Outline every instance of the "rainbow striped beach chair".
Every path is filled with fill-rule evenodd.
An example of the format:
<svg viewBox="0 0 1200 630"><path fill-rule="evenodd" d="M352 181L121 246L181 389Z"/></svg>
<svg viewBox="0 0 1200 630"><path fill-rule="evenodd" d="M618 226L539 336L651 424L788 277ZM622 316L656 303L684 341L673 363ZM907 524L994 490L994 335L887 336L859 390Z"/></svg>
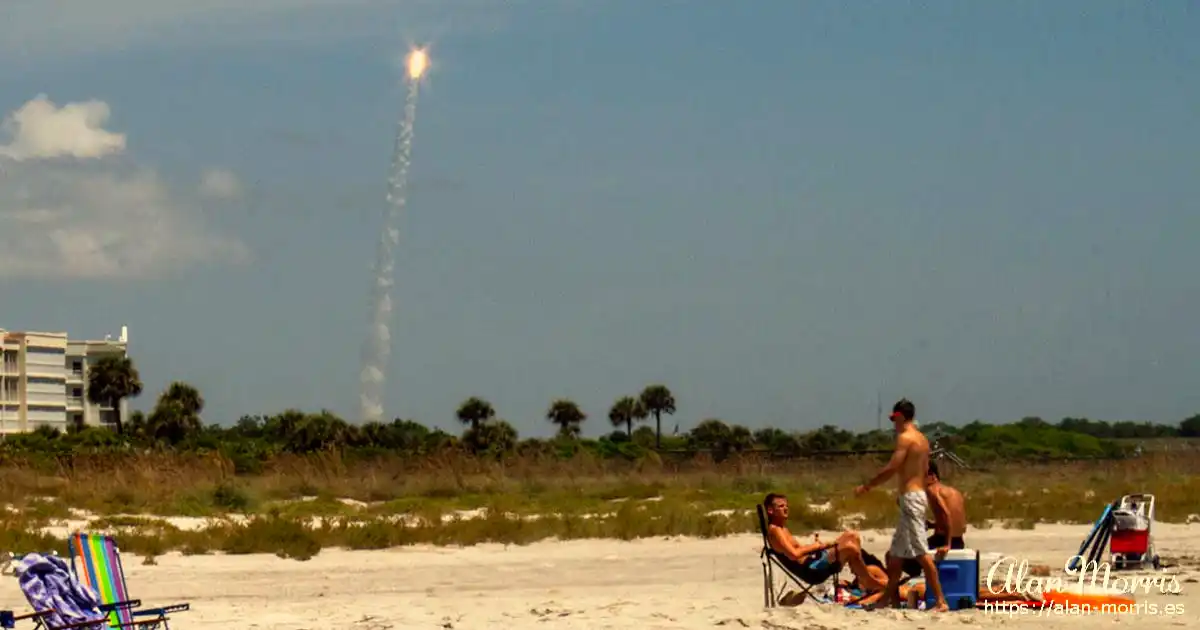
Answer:
<svg viewBox="0 0 1200 630"><path fill-rule="evenodd" d="M140 608L142 602L129 597L118 546L112 536L75 532L67 541L72 570L78 580L93 589L106 609L111 609L109 616L110 626L127 628L136 624L140 630L150 630L159 626L165 629L169 628L168 613L190 610L190 603L176 604L164 607Z"/></svg>

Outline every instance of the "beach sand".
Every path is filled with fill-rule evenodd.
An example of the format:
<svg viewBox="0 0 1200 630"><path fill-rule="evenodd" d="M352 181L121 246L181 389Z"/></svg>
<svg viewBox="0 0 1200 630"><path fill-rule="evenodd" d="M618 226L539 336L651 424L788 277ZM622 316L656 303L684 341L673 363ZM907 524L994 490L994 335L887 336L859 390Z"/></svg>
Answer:
<svg viewBox="0 0 1200 630"><path fill-rule="evenodd" d="M651 539L628 542L601 540L538 543L526 546L483 545L469 548L408 547L377 551L324 550L312 560L302 562L261 555L160 556L152 566L130 553L124 559L131 595L149 605L191 601L192 610L174 615L173 628L326 629L330 628L395 629L640 629L757 628L827 630L837 628L919 628L981 626L1064 628L1084 624L1084 615L1064 613L1016 615L977 611L937 614L920 611L861 611L808 602L796 608L764 609L759 535L741 535L715 540ZM1180 564L1164 571L1178 573L1180 594L1137 593L1137 601L1158 606L1158 613L1092 614L1089 622L1118 627L1200 627L1200 561L1200 525L1155 525L1157 553ZM988 529L968 531L967 542L985 554L999 554L1051 566L1054 575L1063 575L1063 563L1076 552L1089 527L1056 525L1027 530ZM865 548L882 557L889 540L889 532L863 532ZM28 611L15 579L9 577L5 607ZM1174 605L1176 614L1166 614L1166 605Z"/></svg>

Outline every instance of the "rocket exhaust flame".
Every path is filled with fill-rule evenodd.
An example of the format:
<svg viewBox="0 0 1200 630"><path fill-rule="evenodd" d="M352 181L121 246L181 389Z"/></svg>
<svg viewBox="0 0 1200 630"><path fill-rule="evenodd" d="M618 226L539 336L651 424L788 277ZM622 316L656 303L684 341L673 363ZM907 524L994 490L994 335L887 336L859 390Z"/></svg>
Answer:
<svg viewBox="0 0 1200 630"><path fill-rule="evenodd" d="M408 77L413 80L419 80L428 66L428 55L424 49L416 49L411 52L407 58L406 65Z"/></svg>

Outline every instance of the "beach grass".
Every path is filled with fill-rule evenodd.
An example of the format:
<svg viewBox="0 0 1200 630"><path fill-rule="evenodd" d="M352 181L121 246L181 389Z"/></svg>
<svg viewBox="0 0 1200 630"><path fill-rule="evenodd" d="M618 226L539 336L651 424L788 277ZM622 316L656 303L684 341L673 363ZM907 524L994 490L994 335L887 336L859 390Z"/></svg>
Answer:
<svg viewBox="0 0 1200 630"><path fill-rule="evenodd" d="M10 461L0 465L0 501L10 506L0 522L0 546L18 553L66 548L63 540L44 532L71 527L116 533L122 548L150 559L168 552L273 553L286 558L307 559L326 547L373 549L409 545L523 544L544 539L614 538L625 539L677 536L711 537L758 531L754 507L769 491L786 493L792 506L792 529L798 536L816 530L890 528L895 518L895 497L889 485L857 498L852 489L883 465L879 456L820 460L736 458L717 463L703 456L685 461L666 461L654 454L633 463L590 458L486 460L468 457L392 458L351 461L332 453L277 458L258 475L234 475L232 464L215 455L145 453L91 460L82 457L50 469ZM1131 492L1152 492L1158 497L1158 520L1182 523L1200 512L1200 462L1186 454L1154 453L1135 460L1002 465L983 470L946 470L943 481L965 492L970 523L975 527L1028 527L1048 522L1087 523L1096 520L1105 504ZM173 524L173 517L197 517L187 528Z"/></svg>

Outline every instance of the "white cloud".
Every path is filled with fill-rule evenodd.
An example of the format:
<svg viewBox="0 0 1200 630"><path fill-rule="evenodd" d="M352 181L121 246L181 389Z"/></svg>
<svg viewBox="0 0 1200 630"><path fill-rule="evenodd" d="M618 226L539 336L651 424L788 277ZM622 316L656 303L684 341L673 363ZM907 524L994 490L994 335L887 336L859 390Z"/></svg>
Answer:
<svg viewBox="0 0 1200 630"><path fill-rule="evenodd" d="M102 128L109 109L103 102L72 103L56 109L47 99L34 99L17 111L26 113L18 127L7 131L14 137L0 154L0 276L59 278L139 278L153 276L207 261L244 262L250 257L247 248L237 239L216 233L206 226L198 200L176 195L152 168L119 168L104 158L125 149L125 137ZM75 162L64 164L52 158L75 157Z"/></svg>
<svg viewBox="0 0 1200 630"><path fill-rule="evenodd" d="M210 169L203 174L200 185L199 190L202 195L218 199L233 199L241 196L242 186L238 177L230 171L225 169Z"/></svg>
<svg viewBox="0 0 1200 630"><path fill-rule="evenodd" d="M60 108L43 95L39 95L5 118L0 124L0 131L13 139L8 145L0 145L0 156L18 160L61 157L96 158L123 152L127 143L124 134L111 133L102 128L110 116L108 104L95 100L67 104Z"/></svg>

